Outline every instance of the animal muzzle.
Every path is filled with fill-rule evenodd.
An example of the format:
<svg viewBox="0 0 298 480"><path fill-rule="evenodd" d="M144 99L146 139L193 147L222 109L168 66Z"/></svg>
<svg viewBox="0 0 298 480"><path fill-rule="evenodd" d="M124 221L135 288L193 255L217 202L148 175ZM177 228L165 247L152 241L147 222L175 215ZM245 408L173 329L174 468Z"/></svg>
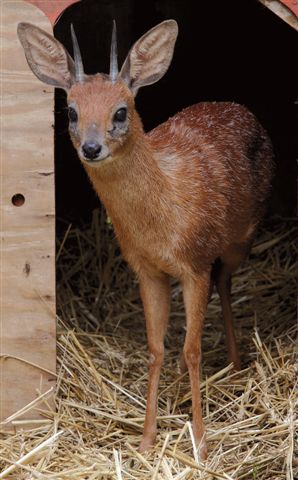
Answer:
<svg viewBox="0 0 298 480"><path fill-rule="evenodd" d="M84 156L87 160L92 161L97 160L100 154L103 146L96 142L85 142L82 147L82 151Z"/></svg>

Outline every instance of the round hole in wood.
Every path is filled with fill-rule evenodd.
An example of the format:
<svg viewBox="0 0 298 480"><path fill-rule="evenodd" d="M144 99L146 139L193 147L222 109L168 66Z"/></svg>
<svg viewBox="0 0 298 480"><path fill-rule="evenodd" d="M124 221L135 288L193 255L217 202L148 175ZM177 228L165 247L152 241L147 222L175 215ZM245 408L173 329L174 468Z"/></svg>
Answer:
<svg viewBox="0 0 298 480"><path fill-rule="evenodd" d="M14 195L13 196L11 200L14 206L20 207L21 206L25 203L25 198L23 194L18 193Z"/></svg>

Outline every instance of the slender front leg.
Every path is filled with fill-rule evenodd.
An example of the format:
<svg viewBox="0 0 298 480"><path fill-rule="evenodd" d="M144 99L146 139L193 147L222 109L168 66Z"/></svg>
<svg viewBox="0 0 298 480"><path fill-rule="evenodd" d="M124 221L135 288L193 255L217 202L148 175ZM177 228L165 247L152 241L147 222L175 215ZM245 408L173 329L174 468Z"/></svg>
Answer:
<svg viewBox="0 0 298 480"><path fill-rule="evenodd" d="M186 372L188 369L185 359L184 355L184 351L182 350L179 361L179 365L180 373L182 374L186 373ZM209 283L208 302L210 301L213 292L214 284L214 280L211 275Z"/></svg>
<svg viewBox="0 0 298 480"><path fill-rule="evenodd" d="M163 274L156 276L150 276L143 272L140 276L140 288L145 314L148 344L148 348L150 353L149 368L149 379L148 383L146 412L143 436L139 450L144 451L154 444L157 431L157 407L158 387L161 367L163 362L164 354L164 338L168 322L170 303L170 292L169 277Z"/></svg>
<svg viewBox="0 0 298 480"><path fill-rule="evenodd" d="M202 461L207 458L207 448L202 417L200 383L201 341L202 332L205 314L207 306L209 293L210 275L210 270L195 276L189 276L183 280L183 290L186 315L186 321L187 325L186 334L183 352L185 362L188 368L190 380L192 396L193 431L196 444Z"/></svg>

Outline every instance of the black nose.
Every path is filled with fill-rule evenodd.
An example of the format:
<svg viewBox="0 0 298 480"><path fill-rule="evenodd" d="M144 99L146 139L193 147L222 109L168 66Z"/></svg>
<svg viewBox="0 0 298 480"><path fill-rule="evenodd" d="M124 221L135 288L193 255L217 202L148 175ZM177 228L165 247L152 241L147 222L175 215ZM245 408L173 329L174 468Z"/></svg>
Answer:
<svg viewBox="0 0 298 480"><path fill-rule="evenodd" d="M82 147L83 152L85 157L92 160L98 156L102 148L102 146L96 142L90 142L88 143L84 143L84 145Z"/></svg>

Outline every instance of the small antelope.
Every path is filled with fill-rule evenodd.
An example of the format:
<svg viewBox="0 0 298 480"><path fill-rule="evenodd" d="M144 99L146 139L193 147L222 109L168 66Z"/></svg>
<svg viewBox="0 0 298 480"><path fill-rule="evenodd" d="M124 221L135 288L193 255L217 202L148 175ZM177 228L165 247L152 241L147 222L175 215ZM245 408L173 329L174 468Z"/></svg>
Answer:
<svg viewBox="0 0 298 480"><path fill-rule="evenodd" d="M187 330L180 362L182 371L188 369L192 394L193 433L201 460L207 457L207 449L202 417L199 372L201 356L201 338L205 313L214 282L220 297L227 340L228 359L236 369L240 367L232 321L231 300L231 275L248 253L258 225L264 212L272 175L272 147L267 134L251 112L242 106L232 103L200 103L188 107L148 133L144 133L141 120L135 108L134 98L140 87L155 83L165 74L171 62L178 29L175 20L166 20L145 33L132 47L120 71L117 64L116 28L114 23L112 38L109 74L85 75L76 35L71 27L74 55L74 61L60 43L51 35L28 23L19 23L18 32L29 65L35 75L44 82L67 91L70 136L93 185L110 216L124 256L138 276L145 315L150 359L146 415L140 451L144 451L154 444L157 431L157 403L159 378L164 356L164 338L168 321L170 301L170 276L181 280L185 304Z"/></svg>

